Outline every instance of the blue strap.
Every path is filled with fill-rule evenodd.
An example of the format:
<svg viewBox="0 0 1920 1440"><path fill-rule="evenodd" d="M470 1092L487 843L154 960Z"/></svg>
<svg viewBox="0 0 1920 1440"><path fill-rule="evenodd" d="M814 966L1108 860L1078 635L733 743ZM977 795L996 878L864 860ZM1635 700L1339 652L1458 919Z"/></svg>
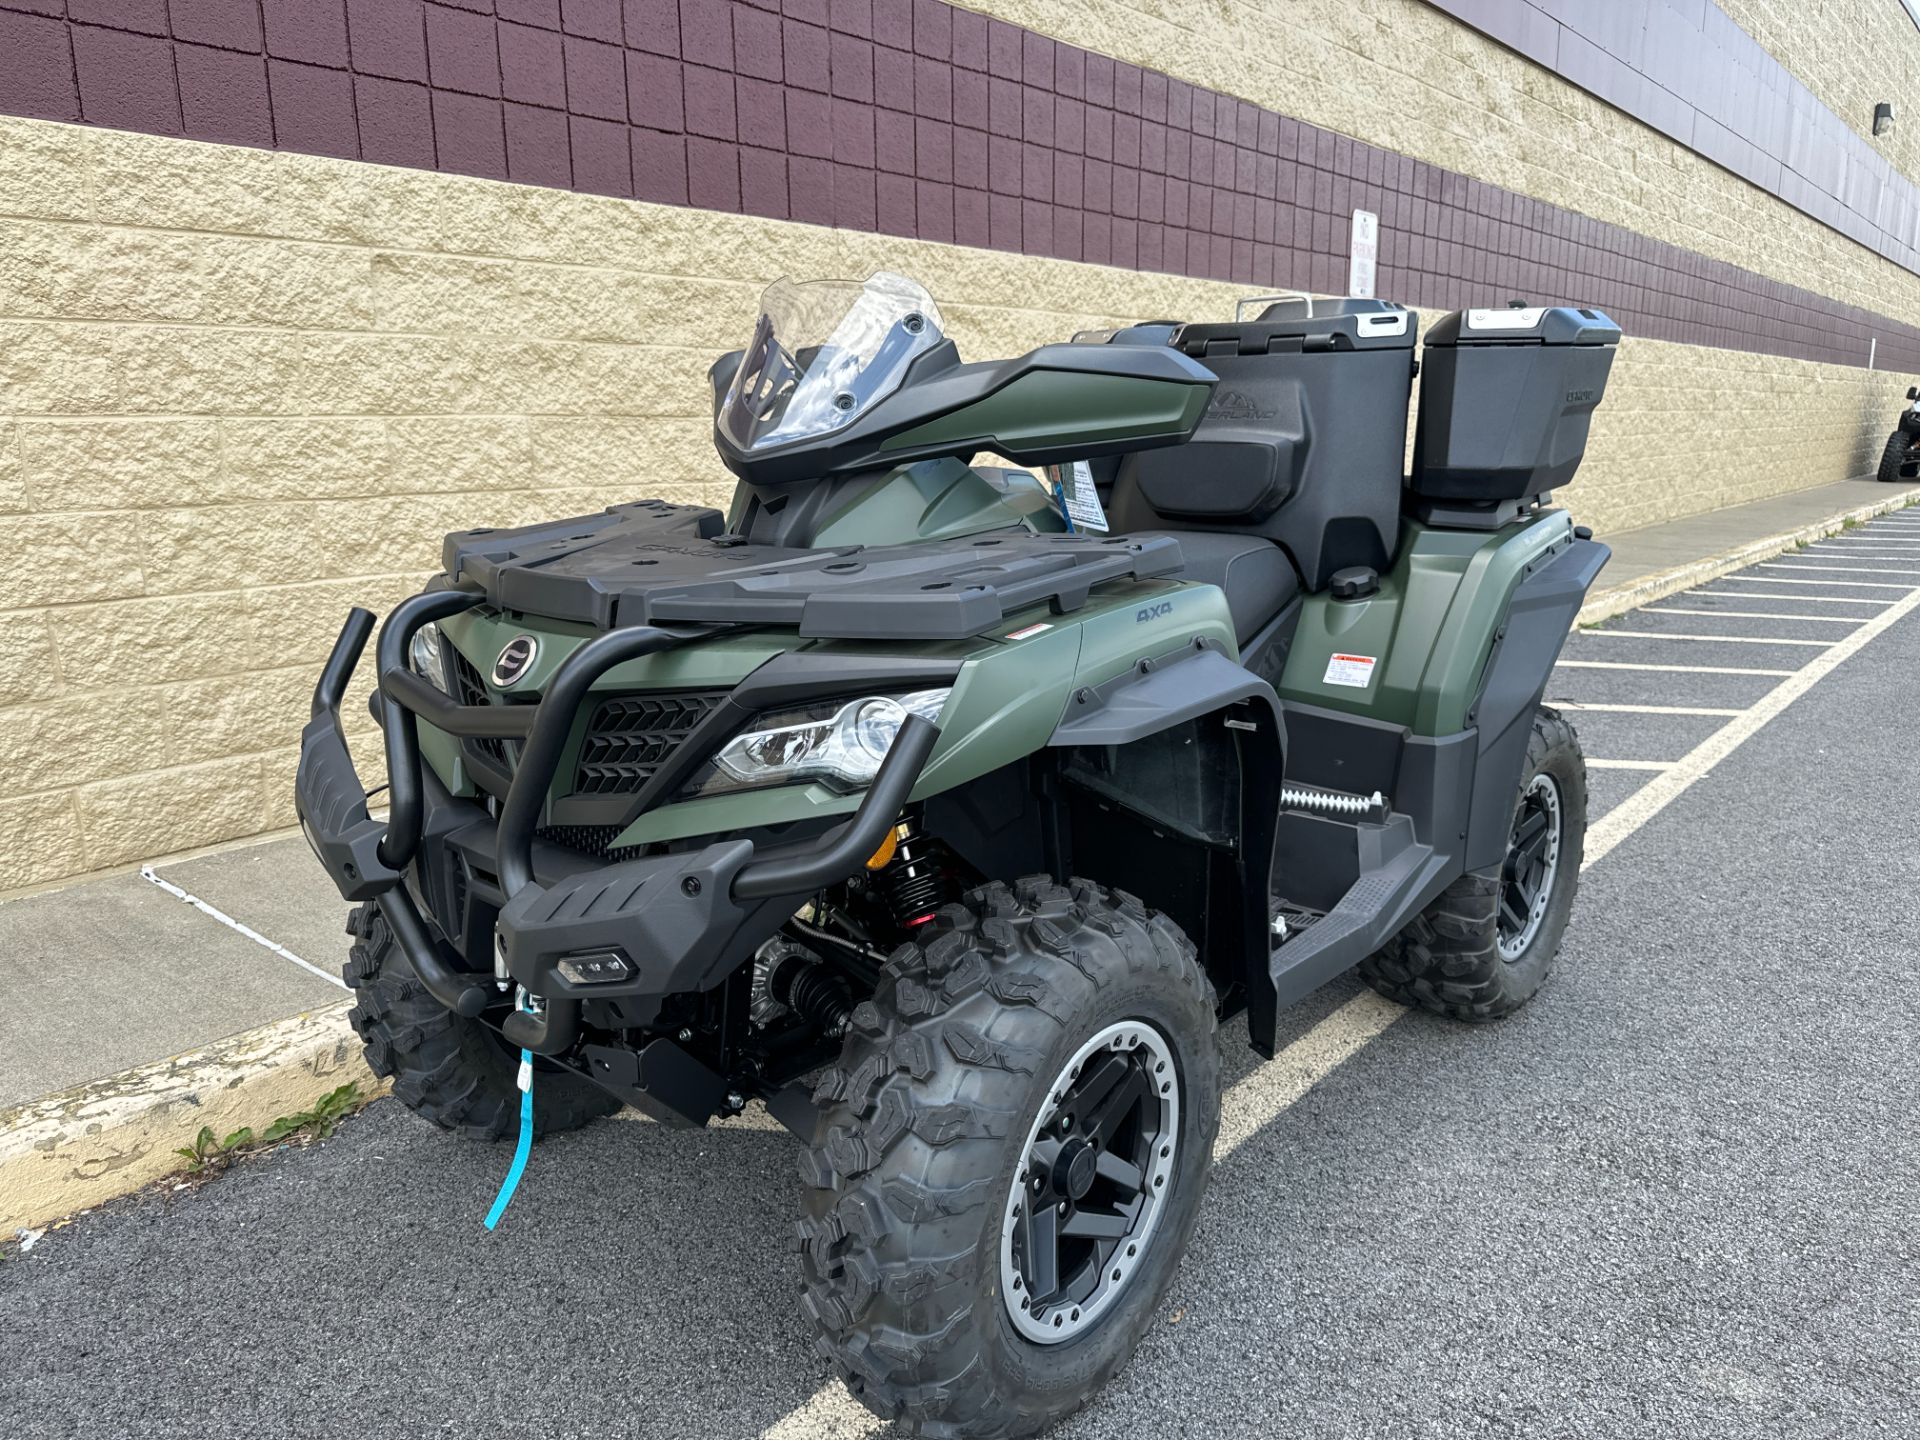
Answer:
<svg viewBox="0 0 1920 1440"><path fill-rule="evenodd" d="M485 1219L485 1226L490 1231L496 1228L517 1188L528 1162L533 1136L532 1056L528 1050L522 1049L519 1073L519 1087L522 1093L520 1112L520 1128L514 1156L509 1170Z"/></svg>

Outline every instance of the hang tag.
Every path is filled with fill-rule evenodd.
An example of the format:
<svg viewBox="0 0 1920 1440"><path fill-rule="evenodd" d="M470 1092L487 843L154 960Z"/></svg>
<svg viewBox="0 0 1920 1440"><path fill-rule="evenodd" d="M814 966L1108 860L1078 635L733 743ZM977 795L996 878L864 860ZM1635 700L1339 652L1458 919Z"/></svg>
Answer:
<svg viewBox="0 0 1920 1440"><path fill-rule="evenodd" d="M1074 530L1108 533L1110 526L1087 461L1079 460L1069 464L1048 467L1061 496L1064 511Z"/></svg>

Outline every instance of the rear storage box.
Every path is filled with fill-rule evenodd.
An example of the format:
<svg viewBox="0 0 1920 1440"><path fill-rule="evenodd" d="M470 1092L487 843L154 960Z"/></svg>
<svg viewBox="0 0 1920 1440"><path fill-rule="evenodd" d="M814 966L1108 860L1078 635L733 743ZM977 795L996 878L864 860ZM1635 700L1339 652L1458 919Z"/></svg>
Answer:
<svg viewBox="0 0 1920 1440"><path fill-rule="evenodd" d="M1602 398L1621 331L1598 310L1557 307L1455 312L1438 321L1427 338L1410 489L1418 498L1456 505L1491 505L1539 496L1571 480L1584 454L1592 412Z"/></svg>

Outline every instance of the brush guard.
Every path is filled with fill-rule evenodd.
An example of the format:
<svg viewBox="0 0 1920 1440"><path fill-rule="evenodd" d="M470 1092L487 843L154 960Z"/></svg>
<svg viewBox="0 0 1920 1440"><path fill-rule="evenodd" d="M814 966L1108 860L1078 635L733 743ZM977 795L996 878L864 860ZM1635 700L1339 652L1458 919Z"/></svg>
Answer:
<svg viewBox="0 0 1920 1440"><path fill-rule="evenodd" d="M616 958L627 979L616 992L662 994L711 985L737 957L729 940L760 908L805 897L853 872L879 847L904 805L940 735L937 724L909 715L852 818L811 841L759 851L748 839L719 840L697 851L644 857L539 884L533 869L533 840L568 738L592 685L618 664L716 634L719 627L636 626L605 632L576 649L554 673L537 705L462 706L408 669L405 657L419 628L482 603L478 592L449 588L403 601L388 617L376 645L376 715L383 732L390 805L385 821L372 816L339 719L346 690L375 624L371 611L351 611L316 684L296 775L296 807L304 834L345 900L378 901L396 940L428 992L451 1012L471 1017L506 1002L489 976L450 965L407 881L424 834L429 803L417 732L421 720L457 737L519 737L522 751L498 818L495 860L504 897L493 938L505 972L535 997L535 1010L512 1009L498 1026L510 1043L548 1057L570 1051L580 1035L583 1000L617 993L598 979L569 980L559 962Z"/></svg>

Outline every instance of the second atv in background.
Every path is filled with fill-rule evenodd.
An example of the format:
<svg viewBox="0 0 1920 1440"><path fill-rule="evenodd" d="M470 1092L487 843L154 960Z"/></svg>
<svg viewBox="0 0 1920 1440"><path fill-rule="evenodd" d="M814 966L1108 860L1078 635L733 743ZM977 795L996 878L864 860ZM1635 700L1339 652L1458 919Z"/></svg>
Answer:
<svg viewBox="0 0 1920 1440"><path fill-rule="evenodd" d="M1901 413L1896 429L1887 439L1879 464L1876 479L1882 483L1912 482L1920 479L1920 387L1910 387L1907 392L1908 407Z"/></svg>

